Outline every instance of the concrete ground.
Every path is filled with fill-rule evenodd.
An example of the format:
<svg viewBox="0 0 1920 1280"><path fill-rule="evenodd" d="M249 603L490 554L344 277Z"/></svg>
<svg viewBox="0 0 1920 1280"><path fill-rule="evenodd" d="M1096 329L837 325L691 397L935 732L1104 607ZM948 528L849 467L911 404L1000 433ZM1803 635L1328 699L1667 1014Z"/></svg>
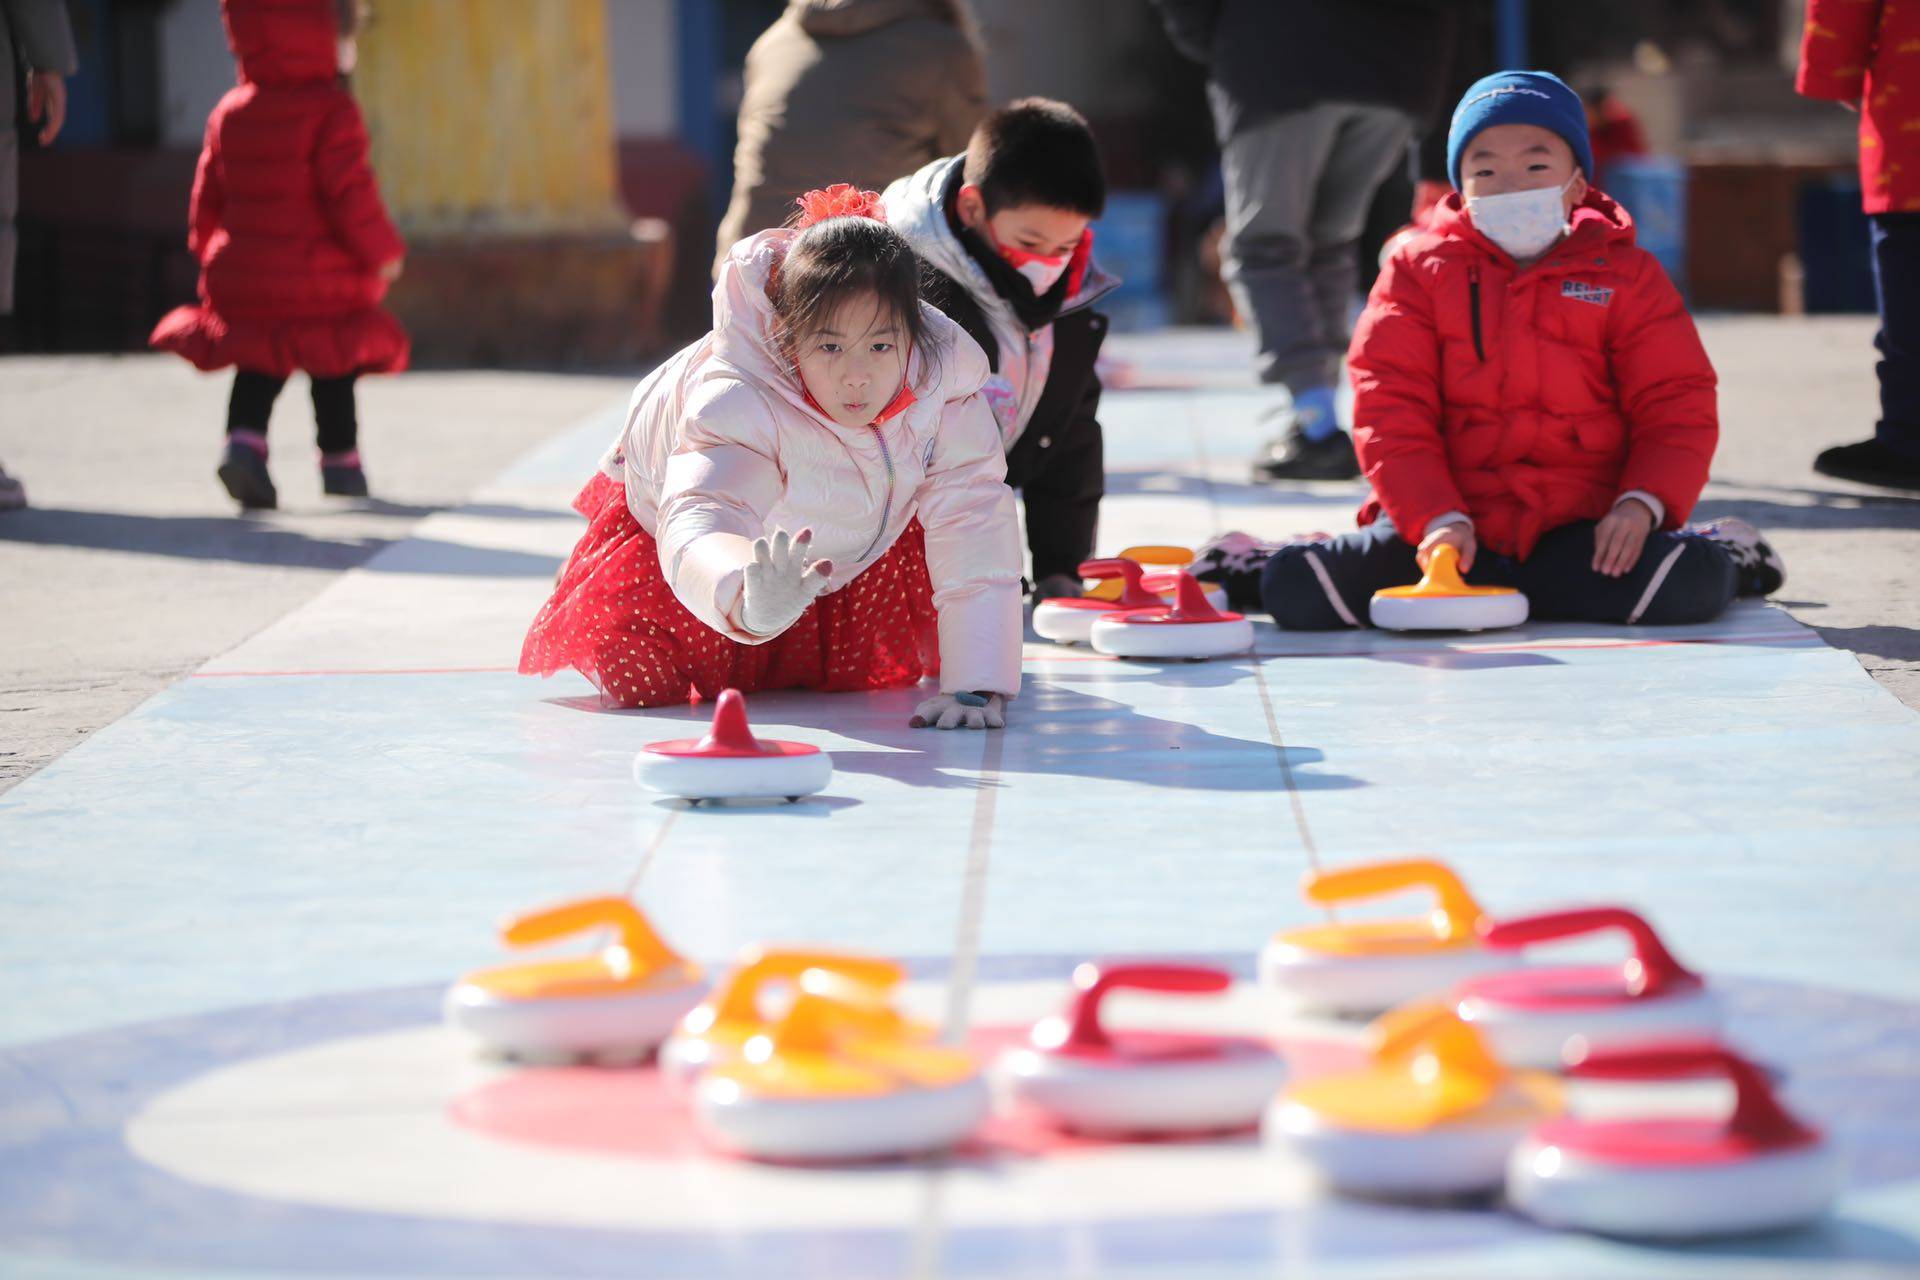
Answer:
<svg viewBox="0 0 1920 1280"><path fill-rule="evenodd" d="M363 382L359 398L363 450L376 501L355 502L321 496L305 381L296 378L277 403L270 434L280 510L241 517L215 477L230 377L202 375L171 356L0 358L0 462L27 484L31 510L0 514L0 791L12 785L165 686L293 610L436 510L454 506L546 437L627 396L632 378L485 372L425 372Z"/></svg>
<svg viewBox="0 0 1920 1280"><path fill-rule="evenodd" d="M240 518L213 476L229 379L200 375L170 357L0 358L0 461L27 482L34 507L0 517L0 791L158 690L292 610L431 512L458 504L515 458L551 435L625 398L629 377L522 373L421 373L366 382L361 397L363 440L377 501L357 503L321 497L313 461L310 408L297 381L281 399L272 435L282 511ZM1789 564L1781 602L1910 705L1920 707L1920 498L1828 480L1809 469L1818 448L1866 435L1875 414L1870 318L1706 318L1701 327L1722 379L1723 446L1700 517L1739 514L1765 528Z"/></svg>

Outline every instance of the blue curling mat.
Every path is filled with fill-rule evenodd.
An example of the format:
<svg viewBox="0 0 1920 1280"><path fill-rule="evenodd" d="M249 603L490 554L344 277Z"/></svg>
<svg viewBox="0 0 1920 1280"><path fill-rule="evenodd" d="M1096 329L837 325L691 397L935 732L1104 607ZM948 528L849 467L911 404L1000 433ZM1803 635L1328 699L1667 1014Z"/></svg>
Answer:
<svg viewBox="0 0 1920 1280"><path fill-rule="evenodd" d="M1026 687L1002 735L907 730L915 693L752 698L756 728L832 751L833 785L802 805L690 810L636 791L627 770L639 744L685 734L704 712L604 713L583 681L514 676L519 636L581 524L565 507L620 418L619 406L535 452L464 509L438 516L287 618L90 739L0 799L0 1275L1266 1276L1271 1275L1894 1275L1920 1264L1920 718L1779 610L1745 602L1711 627L1670 630L1538 626L1475 637L1282 634L1262 624L1254 656L1199 665L1135 665L1030 643ZM1729 998L1731 1037L1782 1075L1787 1102L1831 1131L1846 1153L1847 1188L1829 1220L1797 1232L1672 1250L1545 1232L1485 1205L1439 1210L1341 1202L1268 1177L1257 1146L1185 1144L1004 1167L974 1159L833 1174L559 1152L461 1130L445 1117L476 1071L433 1026L445 982L498 956L494 921L556 898L631 889L675 947L716 965L745 943L773 939L863 948L908 957L930 1017L1004 1023L1053 1000L1076 960L1115 954L1207 958L1252 979L1252 957L1272 931L1312 919L1295 886L1304 869L1417 852L1445 858L1497 915L1603 901L1638 908ZM1351 486L1258 489L1242 482L1261 401L1245 388L1180 385L1182 362L1219 363L1207 338L1116 343L1133 364L1103 407L1111 477L1101 547L1198 540L1229 526L1272 535L1351 524Z"/></svg>

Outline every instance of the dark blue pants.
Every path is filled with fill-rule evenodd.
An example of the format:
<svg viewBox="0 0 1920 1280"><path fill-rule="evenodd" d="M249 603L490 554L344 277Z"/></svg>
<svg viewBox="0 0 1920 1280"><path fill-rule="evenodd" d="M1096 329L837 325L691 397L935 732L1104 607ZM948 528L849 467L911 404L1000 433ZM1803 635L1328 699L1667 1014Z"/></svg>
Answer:
<svg viewBox="0 0 1920 1280"><path fill-rule="evenodd" d="M1716 543L1692 533L1655 532L1649 536L1636 566L1617 579L1593 571L1595 521L1578 521L1547 532L1524 563L1481 548L1466 579L1470 584L1515 587L1528 596L1532 620L1651 625L1701 624L1719 615L1736 594L1736 570L1732 558ZM1421 577L1413 545L1404 540L1384 515L1373 524L1329 540L1283 546L1264 564L1260 585L1263 605L1283 629L1319 630L1368 625L1368 605L1375 590L1414 583Z"/></svg>
<svg viewBox="0 0 1920 1280"><path fill-rule="evenodd" d="M1920 213L1873 214L1870 219L1876 301L1881 325L1874 342L1881 355L1876 367L1880 386L1881 416L1875 435L1883 445L1910 458L1920 459Z"/></svg>

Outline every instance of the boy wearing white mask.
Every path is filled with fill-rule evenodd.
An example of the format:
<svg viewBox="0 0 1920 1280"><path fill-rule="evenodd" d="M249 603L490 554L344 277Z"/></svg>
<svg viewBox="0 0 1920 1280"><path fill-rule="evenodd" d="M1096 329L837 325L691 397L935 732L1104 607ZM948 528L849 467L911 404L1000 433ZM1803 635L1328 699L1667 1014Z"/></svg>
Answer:
<svg viewBox="0 0 1920 1280"><path fill-rule="evenodd" d="M1097 147L1084 117L1064 102L1028 97L993 113L975 129L965 153L935 161L887 187L882 199L886 219L910 244L923 263L922 298L962 327L984 349L993 372L981 393L992 407L1007 454L1007 483L1022 493L1036 597L1081 595L1077 565L1093 555L1099 503L1104 494L1103 438L1097 416L1101 386L1094 369L1108 321L1091 307L1120 283L1093 261L1090 222L1104 210L1106 187Z"/></svg>
<svg viewBox="0 0 1920 1280"><path fill-rule="evenodd" d="M1455 547L1469 583L1518 587L1528 595L1535 619L1637 624L1693 624L1713 619L1735 595L1770 593L1783 585L1784 565L1751 525L1736 518L1685 526L1706 481L1718 436L1715 374L1680 295L1653 256L1636 245L1628 213L1589 183L1592 161L1582 100L1558 78L1542 72L1500 72L1476 82L1454 112L1447 146L1454 191L1391 257L1373 288L1349 350L1357 456L1372 490L1354 533L1266 548L1229 534L1199 557L1243 599L1254 594L1285 628L1322 629L1364 625L1373 592L1413 581L1440 544Z"/></svg>

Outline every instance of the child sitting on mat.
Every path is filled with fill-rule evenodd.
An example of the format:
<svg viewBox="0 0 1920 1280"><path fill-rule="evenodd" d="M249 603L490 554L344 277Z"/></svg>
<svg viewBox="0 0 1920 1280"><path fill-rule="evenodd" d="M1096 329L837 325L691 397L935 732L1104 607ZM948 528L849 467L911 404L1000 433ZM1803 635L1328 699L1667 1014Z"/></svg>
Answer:
<svg viewBox="0 0 1920 1280"><path fill-rule="evenodd" d="M1020 543L998 426L979 391L989 372L979 347L918 297L918 262L904 240L879 219L876 195L841 186L803 196L797 226L763 231L735 245L719 271L712 332L671 358L635 389L625 427L574 506L591 521L525 639L519 670L544 675L572 666L618 707L660 706L737 689L867 690L908 685L937 672L941 692L915 709L914 726L999 728L1019 686L1021 654Z"/></svg>
<svg viewBox="0 0 1920 1280"><path fill-rule="evenodd" d="M1202 549L1197 572L1224 581L1238 608L1263 605L1283 628L1320 629L1365 625L1373 592L1416 580L1436 546L1452 545L1469 584L1515 587L1526 593L1535 619L1637 624L1701 623L1716 617L1736 595L1769 594L1783 583L1783 564L1750 524L1736 518L1685 526L1706 481L1718 434L1715 374L1680 296L1653 255L1637 246L1628 213L1589 183L1593 167L1583 104L1559 78L1540 72L1501 72L1476 82L1455 110L1447 144L1453 192L1390 258L1374 286L1350 347L1356 452L1372 491L1353 533L1300 539L1277 548L1231 533Z"/></svg>

